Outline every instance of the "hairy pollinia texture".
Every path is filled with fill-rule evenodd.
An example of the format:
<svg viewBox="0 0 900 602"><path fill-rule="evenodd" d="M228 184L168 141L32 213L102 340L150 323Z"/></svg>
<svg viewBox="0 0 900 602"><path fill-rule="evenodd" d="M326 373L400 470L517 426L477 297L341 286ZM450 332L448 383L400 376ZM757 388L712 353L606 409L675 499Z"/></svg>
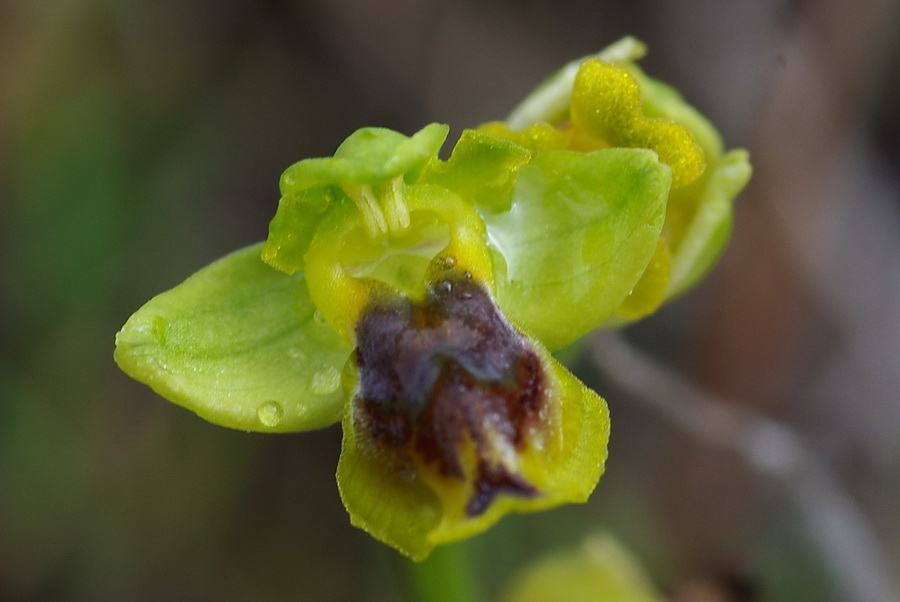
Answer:
<svg viewBox="0 0 900 602"><path fill-rule="evenodd" d="M500 313L481 285L463 277L439 281L420 304L400 299L374 306L358 324L356 360L360 373L358 393L353 401L354 425L358 433L366 433L366 442L359 441L374 453L395 459L401 470L418 470L418 466L431 473L429 480L453 479L466 483L471 491L464 511L470 516L481 514L498 493L529 497L539 493L520 473L517 455L539 435L541 424L547 417L544 387L546 376L538 356Z"/></svg>

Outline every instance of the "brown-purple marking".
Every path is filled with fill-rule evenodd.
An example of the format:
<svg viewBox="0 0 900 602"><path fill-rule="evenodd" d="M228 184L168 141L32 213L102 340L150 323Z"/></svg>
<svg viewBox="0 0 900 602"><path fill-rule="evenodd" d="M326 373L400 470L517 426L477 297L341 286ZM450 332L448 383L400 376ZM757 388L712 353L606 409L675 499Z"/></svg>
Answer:
<svg viewBox="0 0 900 602"><path fill-rule="evenodd" d="M402 454L418 454L426 463L435 465L441 474L462 479L466 478L460 455L466 436L472 440L478 458L472 496L465 510L472 517L484 512L499 492L529 497L537 494L536 488L491 455L492 441L499 439L519 452L526 446L525 434L539 417L544 401L544 374L539 357L528 345L525 339L507 322L480 284L461 277L438 282L420 304L401 298L371 306L356 328L357 346L355 357L360 373L359 393L353 401L357 410L356 432L367 432L372 443L387 446Z"/></svg>

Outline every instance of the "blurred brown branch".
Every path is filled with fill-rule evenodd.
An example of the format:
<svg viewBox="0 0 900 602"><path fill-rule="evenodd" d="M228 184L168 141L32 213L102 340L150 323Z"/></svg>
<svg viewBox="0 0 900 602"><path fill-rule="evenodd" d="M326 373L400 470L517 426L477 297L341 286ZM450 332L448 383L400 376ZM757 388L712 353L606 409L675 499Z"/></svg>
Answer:
<svg viewBox="0 0 900 602"><path fill-rule="evenodd" d="M640 351L619 335L604 333L594 337L591 349L592 360L608 379L651 407L690 436L706 445L735 453L754 470L784 487L796 505L797 511L805 521L812 539L816 541L849 599L865 602L884 602L900 599L900 591L885 567L878 540L867 518L830 469L795 431L784 424L765 416L751 407L725 401L698 387L674 371Z"/></svg>

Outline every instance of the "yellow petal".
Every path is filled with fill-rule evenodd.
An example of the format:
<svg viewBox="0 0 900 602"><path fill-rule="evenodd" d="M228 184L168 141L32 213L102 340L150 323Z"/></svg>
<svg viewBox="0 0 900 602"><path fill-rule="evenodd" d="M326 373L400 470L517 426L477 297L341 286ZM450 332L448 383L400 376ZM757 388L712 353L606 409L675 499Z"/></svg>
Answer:
<svg viewBox="0 0 900 602"><path fill-rule="evenodd" d="M636 320L653 312L664 302L671 271L671 253L664 237L660 237L655 251L647 267L630 293L616 310L617 315L628 320Z"/></svg>
<svg viewBox="0 0 900 602"><path fill-rule="evenodd" d="M521 130L513 130L505 122L495 121L483 124L478 127L478 131L509 140L527 149L533 153L554 150L569 149L572 135L571 131L564 131L544 122L539 122Z"/></svg>
<svg viewBox="0 0 900 602"><path fill-rule="evenodd" d="M635 79L625 70L597 59L588 59L581 66L576 76L572 95L571 116L574 123L595 137L606 140L613 146L653 149L659 155L660 161L669 165L673 173L673 187L679 187L689 183L701 175L705 167L704 153L686 127L670 120L646 117L642 112L640 87Z"/></svg>

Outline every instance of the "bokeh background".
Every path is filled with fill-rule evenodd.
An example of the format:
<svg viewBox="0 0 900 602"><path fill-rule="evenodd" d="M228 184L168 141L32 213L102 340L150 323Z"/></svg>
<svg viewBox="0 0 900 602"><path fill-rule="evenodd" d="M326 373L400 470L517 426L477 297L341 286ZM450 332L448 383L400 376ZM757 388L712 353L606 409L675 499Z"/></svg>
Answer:
<svg viewBox="0 0 900 602"><path fill-rule="evenodd" d="M874 599L900 571L900 35L900 4L893 0L664 0L361 0L5 1L0 12L0 600L403 600L403 564L394 553L348 525L333 479L340 443L339 427L302 435L268 436L229 431L205 423L120 373L112 361L113 335L137 306L228 251L263 238L277 202L277 180L282 168L303 157L328 155L357 126L380 125L411 133L432 120L451 124L453 138L465 127L501 117L533 86L562 64L632 33L650 45L645 70L672 83L719 126L728 146L749 148L757 173L739 201L733 243L711 277L691 294L624 334L640 350L716 396L729 413L767 416L808 447L849 510L830 514L833 524L806 520L809 507L773 468L697 436L615 379L601 357L585 356L578 371L609 399L614 427L607 473L589 504L527 517L510 517L471 545L483 589L493 598L523 562L608 528L633 552L666 594L699 602L702 589L727 582L733 600L837 601ZM863 559L873 583L867 593L839 561L843 534L866 548L843 562Z"/></svg>

